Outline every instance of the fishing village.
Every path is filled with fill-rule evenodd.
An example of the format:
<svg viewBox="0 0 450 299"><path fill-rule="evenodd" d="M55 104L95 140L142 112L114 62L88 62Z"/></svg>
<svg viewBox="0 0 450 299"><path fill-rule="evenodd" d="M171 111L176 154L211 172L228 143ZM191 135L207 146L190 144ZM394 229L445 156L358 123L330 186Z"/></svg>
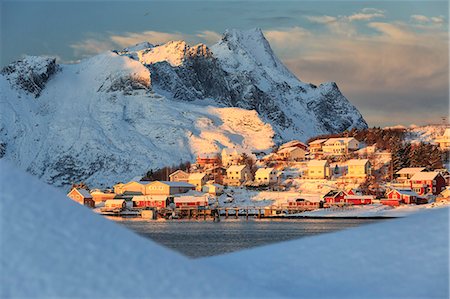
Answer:
<svg viewBox="0 0 450 299"><path fill-rule="evenodd" d="M396 161L394 150L375 144L367 145L353 137L333 137L313 140L307 144L294 140L281 145L270 153L254 153L235 148L224 148L221 152L198 155L194 163L182 163L177 167L166 167L155 172L151 171L143 177L136 177L128 182L119 182L110 189L89 189L83 184L74 185L68 194L69 198L92 209L97 213L108 216L139 217L146 219L210 219L217 221L230 218L299 217L333 217L336 213L342 217L356 218L389 217L385 212L403 208L417 208L448 204L450 196L450 174L440 161L436 160L434 165L415 165L411 167L399 167L400 161ZM450 144L450 129L447 128L442 136L436 139L438 154L448 151ZM421 145L411 144L413 150Z"/></svg>

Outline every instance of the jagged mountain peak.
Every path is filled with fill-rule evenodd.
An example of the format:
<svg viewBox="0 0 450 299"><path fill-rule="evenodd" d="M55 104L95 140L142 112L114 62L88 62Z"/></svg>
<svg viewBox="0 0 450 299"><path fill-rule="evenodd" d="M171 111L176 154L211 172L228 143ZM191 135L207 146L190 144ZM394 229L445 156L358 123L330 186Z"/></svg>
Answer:
<svg viewBox="0 0 450 299"><path fill-rule="evenodd" d="M70 65L57 65L55 59L30 57L4 68L0 77L0 140L5 158L11 160L50 183L65 185L78 181L96 182L103 185L140 174L149 169L193 159L196 154L219 151L225 147L240 146L249 150L262 150L270 148L274 142L297 139L304 141L319 134L340 132L352 128L366 128L367 124L359 112L345 97L333 81L317 86L299 81L275 55L260 29L244 30L228 30L218 43L209 48L203 44L191 46L184 41L172 41L157 46L144 42L120 51L109 51ZM40 95L38 102L28 100Z"/></svg>
<svg viewBox="0 0 450 299"><path fill-rule="evenodd" d="M51 57L26 56L22 59L14 62L4 67L0 72L10 83L15 88L24 90L24 91L34 95L34 97L38 97L52 75L58 70L58 66L56 63L56 59Z"/></svg>
<svg viewBox="0 0 450 299"><path fill-rule="evenodd" d="M128 56L133 59L140 61L142 64L149 65L164 61L175 67L183 64L187 59L199 56L202 57L211 57L211 52L207 46L203 44L198 44L190 47L184 40L179 40L177 41L170 41L160 45L148 47L133 47L124 49L123 51L117 52L118 54Z"/></svg>

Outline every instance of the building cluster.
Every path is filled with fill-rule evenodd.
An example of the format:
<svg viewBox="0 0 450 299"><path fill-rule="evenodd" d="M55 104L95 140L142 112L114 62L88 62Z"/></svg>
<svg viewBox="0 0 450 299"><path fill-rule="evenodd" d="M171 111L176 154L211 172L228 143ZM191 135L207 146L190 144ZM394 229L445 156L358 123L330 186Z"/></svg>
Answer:
<svg viewBox="0 0 450 299"><path fill-rule="evenodd" d="M188 170L176 170L169 174L167 181L143 181L136 179L129 182L115 184L113 190L102 191L98 190L89 191L74 188L67 196L85 206L94 207L102 202L107 209L122 209L126 207L141 208L152 207L162 209L169 207L200 207L208 205L208 200L221 195L228 186L252 188L262 188L281 191L286 189L286 181L290 179L311 180L338 180L344 183L343 189L332 190L321 198L324 204L370 204L374 202L374 196L351 190L345 190L345 182L364 183L372 176L373 171L389 165L390 153L378 151L375 145L364 147L354 138L334 138L314 140L307 145L296 140L283 144L270 154L252 153L235 148L224 148L220 153L199 155ZM442 171L425 171L425 168L404 168L396 173L396 179L389 183L385 182L388 189L384 203L393 206L403 203L422 203L424 198L431 194L437 196L448 186L448 176ZM304 201L300 199L289 202L289 205L306 205ZM294 173L288 169L295 169ZM313 205L317 203L306 203Z"/></svg>

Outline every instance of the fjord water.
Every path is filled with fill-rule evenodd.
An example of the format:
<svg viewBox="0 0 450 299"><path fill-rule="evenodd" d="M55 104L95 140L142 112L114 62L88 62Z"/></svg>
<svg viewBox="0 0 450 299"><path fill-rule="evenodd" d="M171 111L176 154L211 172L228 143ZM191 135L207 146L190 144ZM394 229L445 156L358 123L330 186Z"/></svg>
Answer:
<svg viewBox="0 0 450 299"><path fill-rule="evenodd" d="M331 232L374 222L381 220L367 219L264 219L260 220L254 219L229 219L218 222L198 220L199 221L185 220L157 221L149 221L136 218L127 218L109 217L113 220L143 236L175 250L189 257L195 258L222 254L262 245L285 241L318 234Z"/></svg>

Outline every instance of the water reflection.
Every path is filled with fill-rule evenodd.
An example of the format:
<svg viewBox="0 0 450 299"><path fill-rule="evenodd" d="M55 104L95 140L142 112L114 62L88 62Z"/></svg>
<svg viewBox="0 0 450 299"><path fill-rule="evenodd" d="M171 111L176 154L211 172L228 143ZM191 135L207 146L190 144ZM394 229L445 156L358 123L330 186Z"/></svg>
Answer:
<svg viewBox="0 0 450 299"><path fill-rule="evenodd" d="M330 232L374 222L381 220L365 219L277 219L252 219L247 221L242 219L230 219L215 223L211 221L174 220L170 221L150 221L139 218L125 218L109 217L113 220L145 237L150 238L163 245L190 257L199 257L216 255L277 242L301 238L307 236Z"/></svg>

